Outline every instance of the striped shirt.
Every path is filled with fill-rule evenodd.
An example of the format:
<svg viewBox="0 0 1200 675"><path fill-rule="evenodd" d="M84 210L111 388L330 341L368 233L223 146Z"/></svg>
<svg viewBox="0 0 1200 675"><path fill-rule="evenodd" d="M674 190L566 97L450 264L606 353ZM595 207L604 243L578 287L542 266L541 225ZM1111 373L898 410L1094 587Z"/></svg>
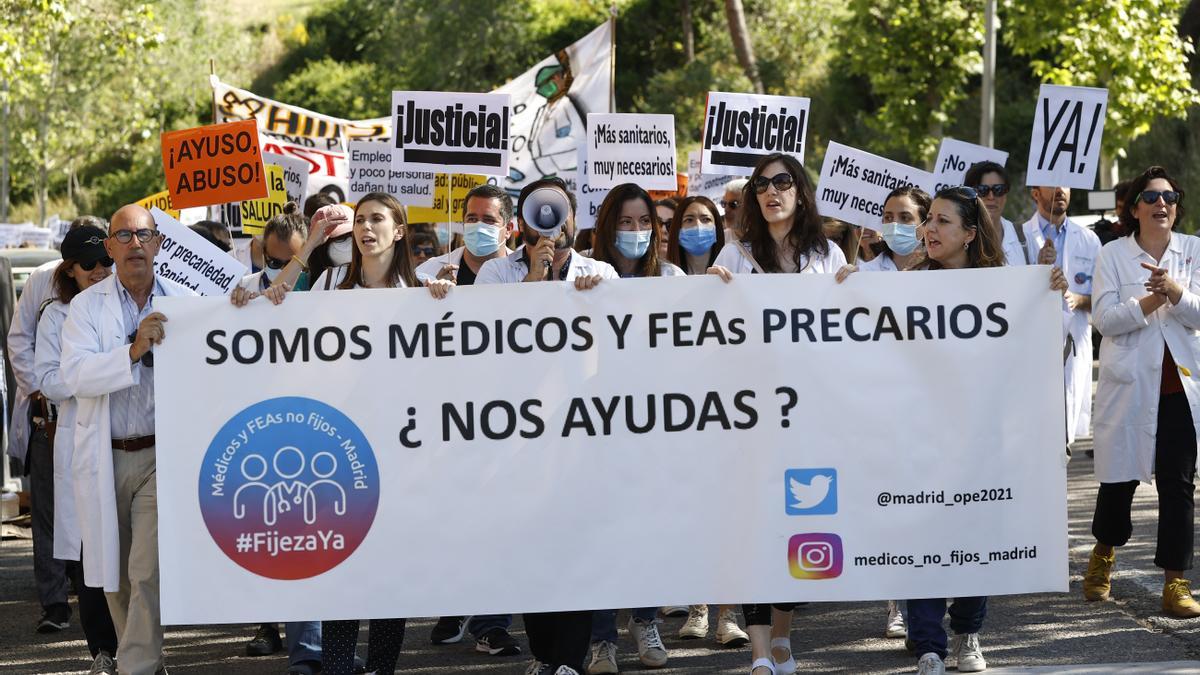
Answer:
<svg viewBox="0 0 1200 675"><path fill-rule="evenodd" d="M139 361L132 364L133 385L129 388L114 392L109 396L111 434L113 439L125 439L155 434L154 418L155 414L153 368L148 368ZM155 296L166 295L156 275L153 289L144 307L140 309L118 277L116 285L121 307L127 344L131 342L142 320L153 312L153 300Z"/></svg>

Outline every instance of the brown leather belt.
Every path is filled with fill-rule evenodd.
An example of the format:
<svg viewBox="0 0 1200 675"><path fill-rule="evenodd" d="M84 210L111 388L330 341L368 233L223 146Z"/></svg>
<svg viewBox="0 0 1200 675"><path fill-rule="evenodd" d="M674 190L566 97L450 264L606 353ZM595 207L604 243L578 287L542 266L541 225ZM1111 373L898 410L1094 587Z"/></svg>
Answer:
<svg viewBox="0 0 1200 675"><path fill-rule="evenodd" d="M134 452L143 450L155 446L155 435L142 436L124 439L112 439L112 448L129 452Z"/></svg>

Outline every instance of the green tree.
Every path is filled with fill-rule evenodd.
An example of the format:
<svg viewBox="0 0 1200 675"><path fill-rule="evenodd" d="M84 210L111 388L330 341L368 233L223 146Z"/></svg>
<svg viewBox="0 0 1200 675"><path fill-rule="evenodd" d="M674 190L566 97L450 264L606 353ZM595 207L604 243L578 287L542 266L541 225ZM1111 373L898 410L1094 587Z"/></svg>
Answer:
<svg viewBox="0 0 1200 675"><path fill-rule="evenodd" d="M1193 86L1187 62L1194 49L1190 39L1180 38L1177 27L1185 3L1181 0L1141 0L1135 3L1100 0L1080 0L1069 4L1045 0L1005 0L1002 36L1016 54L1029 58L1032 72L1046 84L1105 87L1109 92L1103 147L1107 159L1123 157L1130 142L1147 133L1157 118L1185 118L1189 108L1200 102L1200 95Z"/></svg>

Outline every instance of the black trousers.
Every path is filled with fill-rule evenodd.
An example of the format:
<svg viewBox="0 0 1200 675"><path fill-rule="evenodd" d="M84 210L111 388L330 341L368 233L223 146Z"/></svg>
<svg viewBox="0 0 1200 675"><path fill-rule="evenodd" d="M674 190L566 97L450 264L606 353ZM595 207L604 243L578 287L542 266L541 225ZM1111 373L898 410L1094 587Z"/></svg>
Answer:
<svg viewBox="0 0 1200 675"><path fill-rule="evenodd" d="M89 650L93 658L102 650L112 657L117 654L118 641L105 594L102 588L86 586L83 579L83 567L81 562L69 561L66 566L77 595L80 625L85 635Z"/></svg>
<svg viewBox="0 0 1200 675"><path fill-rule="evenodd" d="M360 626L360 620L322 621L322 672L329 675L351 675L354 671L354 659ZM367 672L382 675L393 675L400 652L405 632L406 618L393 619L374 619L370 620L366 666Z"/></svg>
<svg viewBox="0 0 1200 675"><path fill-rule="evenodd" d="M799 603L778 603L774 604L743 604L743 612L747 626L764 625L770 626L772 622L771 619L771 612L772 608L778 609L782 611L792 611Z"/></svg>
<svg viewBox="0 0 1200 675"><path fill-rule="evenodd" d="M549 665L553 670L565 665L584 674L591 641L592 611L557 612L525 614L523 620L531 652L536 660Z"/></svg>
<svg viewBox="0 0 1200 675"><path fill-rule="evenodd" d="M1162 396L1159 401L1158 422L1155 451L1155 485L1158 493L1159 511L1155 565L1165 570L1190 570L1193 566L1194 513L1194 482L1197 457L1197 438L1189 405L1185 393ZM1137 480L1119 483L1100 483L1092 525L1092 533L1101 544L1120 547L1127 543L1132 533L1131 510L1132 500L1138 484Z"/></svg>

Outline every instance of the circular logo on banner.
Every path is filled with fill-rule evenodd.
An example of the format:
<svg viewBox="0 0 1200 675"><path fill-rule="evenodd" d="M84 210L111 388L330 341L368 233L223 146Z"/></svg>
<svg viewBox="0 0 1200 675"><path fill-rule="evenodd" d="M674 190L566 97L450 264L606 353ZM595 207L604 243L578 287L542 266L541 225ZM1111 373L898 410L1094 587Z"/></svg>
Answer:
<svg viewBox="0 0 1200 675"><path fill-rule="evenodd" d="M342 412L322 402L302 397L281 397L260 402L239 412L222 427L207 449L199 480L199 504L204 521L217 546L238 565L255 574L274 579L299 579L317 576L340 564L360 545L373 523L379 500L379 473L372 449L360 429Z"/></svg>

